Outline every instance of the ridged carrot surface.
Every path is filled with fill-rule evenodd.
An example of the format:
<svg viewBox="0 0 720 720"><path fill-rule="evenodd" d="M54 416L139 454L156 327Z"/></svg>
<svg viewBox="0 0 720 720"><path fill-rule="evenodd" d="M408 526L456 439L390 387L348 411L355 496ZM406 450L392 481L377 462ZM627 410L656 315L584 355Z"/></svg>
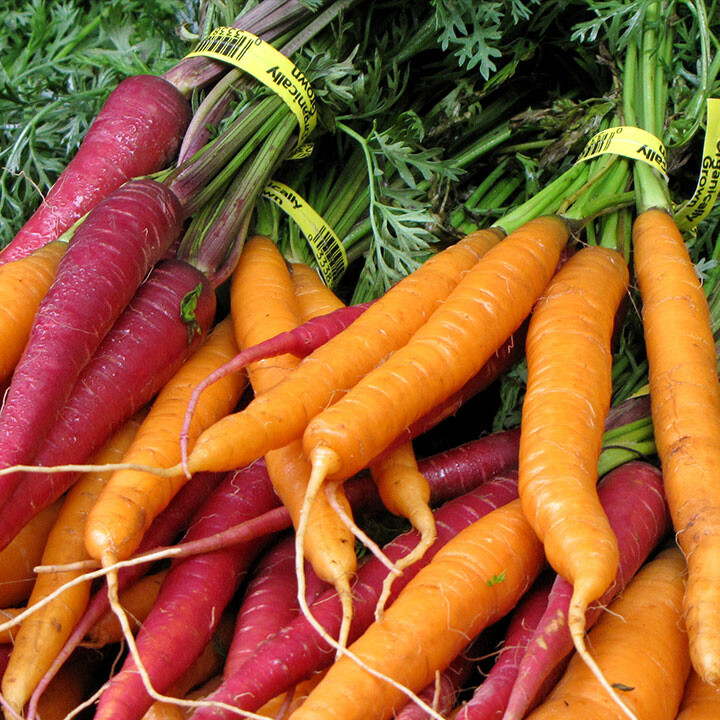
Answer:
<svg viewBox="0 0 720 720"><path fill-rule="evenodd" d="M720 613L718 607L720 580L720 399L715 348L707 303L681 235L671 217L661 210L649 210L637 217L633 229L634 265L643 304L643 323L648 360L652 417L658 454L661 460L666 494L678 542L688 560L688 579L684 605L693 666L702 679L714 685L720 684Z"/></svg>
<svg viewBox="0 0 720 720"><path fill-rule="evenodd" d="M474 234L430 259L415 272L401 281L375 303L348 328L304 359L295 372L270 392L266 392L256 399L242 412L226 418L201 435L189 459L189 468L192 472L203 469L226 470L249 463L269 450L286 445L301 436L309 419L326 407L397 348L402 346L439 306L484 253L500 240L500 231L486 230Z"/></svg>
<svg viewBox="0 0 720 720"><path fill-rule="evenodd" d="M612 249L588 247L575 254L560 270L536 305L529 327L526 345L528 379L522 414L519 465L519 492L526 517L544 544L547 558L552 567L573 586L573 595L568 613L568 623L576 643L584 635L585 613L588 604L602 595L612 583L618 570L619 555L617 541L597 496L597 466L612 389L611 367L612 363L611 342L615 314L628 286L628 269L621 255Z"/></svg>

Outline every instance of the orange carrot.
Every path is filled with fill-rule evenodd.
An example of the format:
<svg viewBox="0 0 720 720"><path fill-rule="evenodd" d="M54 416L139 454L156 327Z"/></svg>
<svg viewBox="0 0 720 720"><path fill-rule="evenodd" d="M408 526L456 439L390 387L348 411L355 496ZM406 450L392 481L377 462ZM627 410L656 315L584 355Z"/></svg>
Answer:
<svg viewBox="0 0 720 720"><path fill-rule="evenodd" d="M720 397L715 350L707 302L680 233L671 217L661 210L647 210L637 217L633 229L634 263L643 305L643 323L648 360L652 417L658 454L661 460L666 494L678 542L688 560L688 578L684 606L693 667L703 680L713 685L720 685L720 614L717 610L717 590L720 586L720 482L717 473L720 463Z"/></svg>
<svg viewBox="0 0 720 720"><path fill-rule="evenodd" d="M0 610L0 623L4 623L13 619L26 610L26 608L23 607L19 608L8 608ZM5 644L12 643L18 631L18 626L8 628L0 633L0 644Z"/></svg>
<svg viewBox="0 0 720 720"><path fill-rule="evenodd" d="M383 621L374 623L349 649L350 654L339 659L302 706L291 716L292 720L383 720L408 701L404 691L397 686L369 672L365 667L416 693L434 680L436 670L442 671L482 629L507 614L540 571L543 563L542 547L523 515L518 501L514 501L485 516L463 531L438 552L432 561L411 580L385 614Z"/></svg>
<svg viewBox="0 0 720 720"><path fill-rule="evenodd" d="M523 405L519 462L519 492L526 517L544 544L547 557L553 568L574 587L568 613L568 625L577 651L588 657L584 645L585 613L589 604L605 592L616 576L619 559L617 541L597 496L597 465L602 446L605 419L611 399L611 338L616 310L627 290L628 271L622 256L614 250L589 246L575 254L560 270L537 305L530 322L526 344L528 372L527 389Z"/></svg>
<svg viewBox="0 0 720 720"><path fill-rule="evenodd" d="M35 517L25 527L0 554L0 607L11 607L23 603L30 595L35 579L33 568L40 563L47 539L63 502L59 499Z"/></svg>
<svg viewBox="0 0 720 720"><path fill-rule="evenodd" d="M672 549L662 553L640 571L600 619L590 633L589 638L602 673L612 680L614 691L640 720L675 720L690 667L687 639L682 620L682 603L685 563L680 550ZM584 720L621 720L626 715L598 682L580 656L575 655L565 673L547 700L528 716L528 720L565 720L580 718Z"/></svg>
<svg viewBox="0 0 720 720"><path fill-rule="evenodd" d="M14 647L8 667L2 679L2 692L7 701L20 713L40 680L63 646L84 611L88 601L91 583L89 581L71 587L48 604L41 607L24 621L16 635ZM98 473L85 473L69 492L50 532L42 556L42 564L63 564L88 558L83 541L83 531L88 512L110 477L110 472ZM119 462L136 433L144 414L126 423L111 439L95 458L97 463ZM38 575L27 606L32 606L61 586L79 576L81 571L48 573Z"/></svg>
<svg viewBox="0 0 720 720"><path fill-rule="evenodd" d="M153 474L130 470L121 470L114 473L88 517L85 533L85 543L91 556L101 562L109 558L126 559L136 550L146 530L188 480L182 473L171 477L160 478ZM206 341L184 364L158 395L123 461L163 467L178 461L180 457L179 437L187 402L195 386L207 375L238 353L231 322L228 318L217 326ZM235 407L245 386L245 374L238 374L224 378L202 395L190 429L191 441L203 430Z"/></svg>
<svg viewBox="0 0 720 720"><path fill-rule="evenodd" d="M487 230L472 235L428 260L416 272L399 282L345 330L307 357L289 377L270 392L264 392L243 411L223 419L200 436L189 458L188 467L191 472L202 470L225 470L248 464L271 449L282 447L301 436L310 418L332 403L360 378L380 363L387 355L403 345L450 293L464 275L488 249L498 242L501 236L499 231Z"/></svg>
<svg viewBox="0 0 720 720"><path fill-rule="evenodd" d="M54 279L57 266L67 246L65 242L55 241L39 248L29 255L18 260L0 266L0 383L8 378L18 361L28 339L35 314L41 301Z"/></svg>
<svg viewBox="0 0 720 720"><path fill-rule="evenodd" d="M327 314L345 306L344 304L322 280L317 272L305 264L294 262L291 266L291 277L300 315L305 323L312 318Z"/></svg>
<svg viewBox="0 0 720 720"><path fill-rule="evenodd" d="M720 689L703 682L695 672L691 670L685 689L684 694L676 720L709 720L720 717Z"/></svg>

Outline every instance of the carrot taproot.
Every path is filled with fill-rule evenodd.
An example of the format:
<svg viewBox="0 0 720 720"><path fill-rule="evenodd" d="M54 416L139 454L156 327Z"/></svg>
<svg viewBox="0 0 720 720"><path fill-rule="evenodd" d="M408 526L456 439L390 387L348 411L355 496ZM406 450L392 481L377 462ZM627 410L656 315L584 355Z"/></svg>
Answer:
<svg viewBox="0 0 720 720"><path fill-rule="evenodd" d="M116 559L125 559L135 551L148 527L188 480L184 474L169 478L160 478L145 472L130 470L115 471L88 516L85 531L85 542L91 556L100 560L109 549ZM216 326L207 339L165 384L152 406L132 445L122 462L163 466L175 464L180 458L179 436L186 404L198 382L238 352L231 319L227 318ZM190 438L194 439L205 428L235 408L246 385L245 375L234 374L225 378L204 395L190 431Z"/></svg>
<svg viewBox="0 0 720 720"><path fill-rule="evenodd" d="M584 644L585 616L588 605L606 591L616 577L619 561L617 540L597 496L597 463L601 452L605 418L610 405L612 357L610 343L616 309L627 290L628 270L621 254L606 248L588 247L579 251L562 267L535 308L528 331L526 350L528 369L527 392L523 403L519 463L519 489L524 512L544 545L548 561L556 571L574 585L567 622L576 650L592 663Z"/></svg>
<svg viewBox="0 0 720 720"><path fill-rule="evenodd" d="M35 315L39 305L54 280L58 263L67 246L64 242L55 241L41 247L22 259L0 266L0 383L5 381L13 371L27 342Z"/></svg>
<svg viewBox="0 0 720 720"><path fill-rule="evenodd" d="M146 533L138 550L143 551L161 544L169 543L185 530L197 508L215 489L222 480L222 475L211 473L198 473L183 487L163 513L158 516ZM110 605L106 588L102 588L91 597L86 610L60 652L39 683L28 704L27 719L33 720L43 693L53 678L83 640L90 629L103 615ZM130 586L147 572L147 566L138 565L121 570L118 575L118 586L121 591Z"/></svg>
<svg viewBox="0 0 720 720"><path fill-rule="evenodd" d="M135 583L119 594L119 600L129 617L131 629L136 632L149 614L157 599L163 581L167 575L168 570L164 569L141 578ZM93 647L99 648L109 644L122 642L123 638L122 630L118 619L112 611L108 609L89 629L85 635L86 643Z"/></svg>
<svg viewBox="0 0 720 720"><path fill-rule="evenodd" d="M720 550L720 483L716 475L720 460L720 449L716 440L720 431L720 387L717 374L715 345L706 298L680 233L670 215L662 210L651 209L638 215L633 227L634 265L641 296L644 334L649 364L651 410L658 454L661 460L666 495L678 542L688 560L688 578L684 606L693 667L703 680L715 686L720 683L720 618L715 608L720 572L716 559Z"/></svg>
<svg viewBox="0 0 720 720"><path fill-rule="evenodd" d="M61 649L86 607L90 593L90 582L72 587L25 619L16 634L13 653L8 667L2 679L2 694L14 709L20 713L40 680ZM68 562L87 558L82 536L87 514L110 475L106 473L85 473L65 499L48 536L42 556L42 563L49 564ZM118 462L134 437L142 418L136 416L119 430L96 457L97 463ZM27 603L29 608L62 585L80 575L79 571L38 575Z"/></svg>
<svg viewBox="0 0 720 720"><path fill-rule="evenodd" d="M253 400L245 410L220 421L200 436L188 460L188 471L235 468L252 461L269 450L284 446L301 436L309 419L327 406L396 348L402 346L412 334L442 302L465 274L488 249L499 242L501 232L490 230L474 234L429 259L415 272L398 283L345 330L309 355L286 380ZM243 438L242 444L236 441L237 436Z"/></svg>
<svg viewBox="0 0 720 720"><path fill-rule="evenodd" d="M74 389L35 459L37 466L50 466L70 463L84 464L104 443L112 432L148 402L171 378L187 358L201 343L214 318L216 301L215 295L204 276L192 266L175 260L165 260L157 265L103 341L79 377ZM12 496L12 505L0 508L0 547L4 546L33 514L59 496L77 480L78 472L25 473ZM147 353L147 347L154 347L153 353ZM80 424L84 427L83 432L77 432Z"/></svg>
<svg viewBox="0 0 720 720"><path fill-rule="evenodd" d="M244 710L255 711L270 699L292 687L311 673L331 665L334 649L317 632L304 615L300 615L271 640L261 646L233 676L225 678L223 684L207 699L226 702ZM402 589L451 538L483 516L517 498L517 474L510 472L495 477L469 493L446 503L436 511L437 541L418 562L408 568L395 582L388 603L392 603ZM371 557L358 570L357 580L354 586L354 612L348 636L349 641L358 638L372 622L374 612L388 569L377 557ZM337 594L331 589L319 596L311 607L312 614L330 636L337 637L343 620L343 609ZM420 539L418 533L413 530L398 537L385 548L385 553L391 561L395 561L412 551ZM195 720L206 720L231 717L230 713L214 708L201 708L195 712Z"/></svg>
<svg viewBox="0 0 720 720"><path fill-rule="evenodd" d="M172 84L159 77L148 75L137 75L122 80L109 96L85 136L76 154L50 190L40 206L0 255L0 265L19 258L57 238L97 204L131 178L146 175L161 169L175 156L191 116L189 104Z"/></svg>
<svg viewBox="0 0 720 720"><path fill-rule="evenodd" d="M663 491L662 476L657 468L642 461L632 461L617 468L606 475L598 486L598 497L617 539L620 559L616 576L611 586L586 613L586 627L590 629L610 602L622 590L669 528L669 520ZM565 580L558 576L553 585L544 615L539 622L517 669L517 677L507 704L504 720L520 720L543 698L548 689L548 678L554 676L556 669L572 651L573 643L568 629L567 618L573 587Z"/></svg>
<svg viewBox="0 0 720 720"><path fill-rule="evenodd" d="M321 317L346 306L323 281L318 273L307 265L302 263L291 263L291 279L300 315L305 322L317 317Z"/></svg>
<svg viewBox="0 0 720 720"><path fill-rule="evenodd" d="M77 652L67 663L49 685L41 701L38 709L39 715L44 720L64 720L71 713L77 710L78 706L84 701L92 679L99 672L92 654L84 652Z"/></svg>
<svg viewBox="0 0 720 720"><path fill-rule="evenodd" d="M720 688L704 683L692 669L686 684L684 693L676 720L710 720L716 717L720 717Z"/></svg>
<svg viewBox="0 0 720 720"><path fill-rule="evenodd" d="M374 623L329 670L327 675L292 716L292 720L335 718L366 720L389 718L407 699L401 687L417 693L433 680L436 669L442 671L481 630L508 613L541 570L543 562L542 546L524 517L519 501L513 501L481 518L448 542L405 588L385 614L383 621Z"/></svg>
<svg viewBox="0 0 720 720"><path fill-rule="evenodd" d="M179 235L182 225L182 212L179 202L165 186L151 180L144 179L128 182L94 208L72 238L58 266L56 278L40 305L23 355L15 370L0 416L0 467L31 463L57 418L81 371L88 363L108 331L123 311L150 269ZM21 478L21 473L11 473L0 477L0 506L5 506Z"/></svg>
<svg viewBox="0 0 720 720"><path fill-rule="evenodd" d="M682 620L682 602L685 572L685 562L679 549L665 551L641 570L609 608L588 635L602 673L612 681L615 694L622 695L622 700L640 720L675 720L690 667L687 637ZM598 681L579 655L575 654L563 676L547 700L528 716L528 720L560 719L581 717L587 720L613 720L625 717L623 712Z"/></svg>

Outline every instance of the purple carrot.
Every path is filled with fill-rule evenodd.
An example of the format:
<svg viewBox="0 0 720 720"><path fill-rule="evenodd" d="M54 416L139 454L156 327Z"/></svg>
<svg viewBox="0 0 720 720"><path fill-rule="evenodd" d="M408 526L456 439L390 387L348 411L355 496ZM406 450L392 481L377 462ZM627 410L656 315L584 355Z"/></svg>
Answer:
<svg viewBox="0 0 720 720"><path fill-rule="evenodd" d="M144 536L137 552L145 552L158 546L168 544L187 528L196 510L215 490L226 474L205 472L196 474L188 483L184 485L168 506L154 521ZM66 661L83 640L89 630L110 608L106 588L102 587L91 598L85 612L56 658L33 693L29 702L27 718L31 720L35 717L38 701L46 688ZM121 592L132 585L150 569L150 564L132 566L121 569L118 574L118 591Z"/></svg>
<svg viewBox="0 0 720 720"><path fill-rule="evenodd" d="M154 688L162 693L187 670L211 638L222 613L236 591L252 560L266 542L265 538L175 562L162 585L158 598L137 637L137 646ZM266 475L255 464L229 474L213 495L198 509L186 537L192 539L209 535L277 506L279 501ZM132 658L128 657L120 672L112 678L98 705L94 720L139 720L154 701L145 689Z"/></svg>
<svg viewBox="0 0 720 720"><path fill-rule="evenodd" d="M56 239L102 200L131 178L146 175L164 168L175 156L191 116L189 103L174 86L161 78L148 75L138 75L123 80L109 96L84 138L76 154L59 177L37 210L0 255L0 264L23 257L39 247Z"/></svg>
<svg viewBox="0 0 720 720"><path fill-rule="evenodd" d="M511 618L504 640L503 647L490 671L485 679L474 692L473 697L456 713L455 720L499 720L505 711L512 687L515 680L524 651L547 606L553 575L548 574L540 578L520 603Z"/></svg>
<svg viewBox="0 0 720 720"><path fill-rule="evenodd" d="M35 458L37 466L86 463L121 424L152 399L197 346L211 325L215 312L215 294L202 273L181 261L169 260L158 264L104 340L80 376L58 419ZM4 547L35 514L59 497L79 477L78 472L24 474L8 504L0 508L0 547ZM182 318L181 307L189 294L195 301L192 317Z"/></svg>
<svg viewBox="0 0 720 720"><path fill-rule="evenodd" d="M189 431L192 418L200 396L206 388L230 374L242 370L252 362L284 354L291 354L299 358L304 358L347 327L366 310L370 303L344 307L325 315L316 317L289 331L247 348L208 376L194 389L187 406L181 436L182 461L186 462Z"/></svg>
<svg viewBox="0 0 720 720"><path fill-rule="evenodd" d="M233 675L254 652L259 645L273 636L293 620L300 612L297 600L297 584L295 568L295 538L291 533L266 551L258 563L244 596L237 618L232 642L228 652L223 673L227 676ZM320 593L329 587L312 570L307 561L305 565L306 581L306 599L310 605Z"/></svg>
<svg viewBox="0 0 720 720"><path fill-rule="evenodd" d="M644 462L631 461L607 474L598 487L599 497L611 526L617 537L620 554L619 569L613 585L586 613L586 628L590 628L613 598L622 590L670 527L669 519L663 493L662 476L658 469ZM567 612L573 587L559 576L553 584L546 610L535 631L524 654L503 720L519 720L544 697L542 692L546 679L573 650L573 643L567 628Z"/></svg>
<svg viewBox="0 0 720 720"><path fill-rule="evenodd" d="M335 650L318 636L317 632L304 616L300 616L271 640L263 644L241 667L232 677L228 677L207 699L224 702L245 710L254 711L274 696L287 690L312 673L331 665ZM448 540L483 515L517 497L516 472L504 477L499 477L470 493L447 503L436 512L438 539L418 562L409 567L395 580L388 604L392 602L400 591L431 559ZM353 587L354 611L348 642L353 642L374 620L375 607L388 569L377 559L372 557L358 570L357 581ZM335 590L329 590L320 596L311 607L312 614L331 636L338 637L343 612ZM385 553L392 562L407 554L419 543L419 534L413 531L398 537L385 548ZM194 720L207 720L233 716L218 708L200 708L193 716Z"/></svg>
<svg viewBox="0 0 720 720"><path fill-rule="evenodd" d="M80 374L149 271L181 231L182 213L178 201L166 187L151 180L130 181L94 208L75 234L59 264L55 280L39 307L25 351L15 370L0 418L0 467L31 463L53 425ZM20 472L0 477L0 507L4 507L20 479Z"/></svg>

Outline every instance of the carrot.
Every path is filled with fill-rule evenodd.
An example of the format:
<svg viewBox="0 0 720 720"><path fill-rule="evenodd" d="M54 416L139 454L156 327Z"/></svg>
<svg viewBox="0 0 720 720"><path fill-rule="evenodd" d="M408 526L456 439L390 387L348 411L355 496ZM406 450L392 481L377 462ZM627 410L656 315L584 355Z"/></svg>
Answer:
<svg viewBox="0 0 720 720"><path fill-rule="evenodd" d="M115 429L147 403L170 379L201 342L215 315L215 295L202 273L181 261L167 260L157 265L108 334L80 376L58 419L35 458L35 465L46 466L71 463L83 464L100 448ZM25 474L12 497L12 505L0 509L0 548L4 545L33 514L63 493L78 478L79 472ZM188 297L196 302L194 309L185 315L183 309ZM77 431L79 422L85 426L82 434ZM153 353L147 353L147 347L154 347Z"/></svg>
<svg viewBox="0 0 720 720"><path fill-rule="evenodd" d="M290 688L313 672L327 667L332 664L333 648L317 632L304 615L300 615L274 638L264 644L214 693L208 699L226 702L248 711L255 711L271 698ZM447 503L435 512L439 539L418 562L408 568L394 583L389 604L440 548L459 532L496 508L517 498L516 473L499 476L461 497ZM354 589L354 611L348 638L352 641L359 637L370 624L388 569L377 557L371 557L359 570ZM318 597L311 608L312 614L330 636L336 637L342 624L343 613L340 600L334 590L329 590ZM417 531L411 531L396 538L384 550L392 562L410 553L420 540ZM230 716L217 708L203 708L196 711L194 720L206 720Z"/></svg>
<svg viewBox="0 0 720 720"><path fill-rule="evenodd" d="M584 645L585 615L588 605L602 595L615 579L619 561L617 541L597 496L597 464L601 449L605 418L610 404L612 359L610 345L615 311L627 289L628 271L621 255L615 251L598 247L588 247L575 254L562 268L535 309L529 327L526 348L528 379L522 415L519 466L519 490L524 512L543 543L548 560L553 568L573 585L573 593L568 611L568 626L576 649L591 663Z"/></svg>
<svg viewBox="0 0 720 720"><path fill-rule="evenodd" d="M74 223L130 178L146 175L161 169L175 156L191 116L189 104L169 82L151 75L138 75L124 79L108 97L73 158L50 190L38 209L0 255L0 264L23 257L39 247L56 239Z"/></svg>
<svg viewBox="0 0 720 720"><path fill-rule="evenodd" d="M242 412L225 418L200 436L188 460L188 471L232 468L251 462L271 449L282 447L301 436L309 419L334 401L340 394L407 340L448 295L460 279L499 238L499 231L484 231L473 235L430 259L415 272L398 283L344 331L308 356L287 380L257 398ZM243 443L236 442L237 437L243 437Z"/></svg>
<svg viewBox="0 0 720 720"><path fill-rule="evenodd" d="M4 623L5 621L13 619L26 610L25 606L18 608L7 608L0 610L0 622ZM12 627L0 633L0 646L8 643L12 643L17 632L17 627ZM4 669L0 675L0 676L4 673Z"/></svg>
<svg viewBox="0 0 720 720"><path fill-rule="evenodd" d="M294 292L298 305L299 313L305 322L346 307L330 288L326 286L316 271L302 263L291 263L291 276Z"/></svg>
<svg viewBox="0 0 720 720"><path fill-rule="evenodd" d="M130 621L131 629L136 632L148 616L157 599L162 584L169 570L165 569L141 578L135 583L119 594L120 603L127 613ZM90 627L85 636L88 644L98 648L113 643L118 643L123 641L122 629L117 617L112 611L108 610Z"/></svg>
<svg viewBox="0 0 720 720"><path fill-rule="evenodd" d="M61 649L86 607L90 593L90 582L74 586L24 620L17 633L9 666L2 679L2 695L19 714L40 680ZM88 512L109 477L109 473L85 473L65 499L47 539L41 562L47 564L69 562L86 558L87 554L83 544L82 533ZM142 418L136 417L120 429L96 457L97 463L118 462L134 437ZM62 585L79 576L79 572L40 574L33 587L28 603L30 607Z"/></svg>
<svg viewBox="0 0 720 720"><path fill-rule="evenodd" d="M0 554L0 607L9 607L16 606L26 601L31 592L35 578L33 568L40 562L47 539L62 504L59 500L40 513L18 533L14 539Z"/></svg>
<svg viewBox="0 0 720 720"><path fill-rule="evenodd" d="M715 717L720 717L720 689L703 682L697 674L691 669L676 720L708 720Z"/></svg>
<svg viewBox="0 0 720 720"><path fill-rule="evenodd" d="M604 608L620 593L667 531L669 524L663 491L661 474L654 466L638 461L633 461L619 467L606 475L598 486L598 497L617 538L620 559L617 574L611 586L586 613L586 627L592 627ZM568 610L573 590L572 585L559 576L554 582L546 610L535 631L522 658L503 720L520 720L542 698L549 688L548 679L554 676L557 668L572 651L573 643L567 625Z"/></svg>
<svg viewBox="0 0 720 720"><path fill-rule="evenodd" d="M0 418L0 467L31 463L54 423L81 372L114 322L122 312L149 271L181 231L182 213L179 202L166 187L151 180L136 180L128 183L96 206L74 235L59 264L55 281L41 303L24 353L14 373ZM11 473L0 478L0 506L4 506L20 480L20 473Z"/></svg>
<svg viewBox="0 0 720 720"><path fill-rule="evenodd" d="M27 342L34 317L40 303L54 279L58 263L67 246L64 242L52 242L36 250L28 256L4 266L0 266L0 382L4 382L13 371Z"/></svg>
<svg viewBox="0 0 720 720"><path fill-rule="evenodd" d="M588 635L602 672L613 681L614 693L622 694L624 702L640 720L675 720L690 666L686 634L682 623L682 600L684 584L685 562L679 550L673 549L664 552L640 571ZM580 656L575 655L547 701L528 716L528 720L576 718L580 716L587 720L608 720L625 717L623 712L600 684Z"/></svg>
<svg viewBox="0 0 720 720"><path fill-rule="evenodd" d="M634 264L643 305L643 323L649 366L651 409L657 449L661 461L666 494L677 539L688 561L688 577L684 606L693 667L703 680L713 685L720 683L720 618L716 610L716 588L720 586L720 569L716 562L720 547L720 484L715 475L720 463L720 448L716 442L720 428L720 398L715 349L707 302L680 233L670 215L660 210L648 210L638 216L633 227Z"/></svg>
<svg viewBox="0 0 720 720"><path fill-rule="evenodd" d="M121 470L114 473L88 517L85 529L85 542L91 556L101 561L109 552L115 560L128 558L137 548L143 535L157 515L165 508L187 480L183 474L170 478L159 478L148 473L130 470ZM231 319L227 318L216 327L207 340L177 371L161 391L122 462L150 465L165 466L180 460L179 435L186 404L199 380L234 356L237 350ZM190 437L195 438L202 430L233 409L237 404L246 384L245 375L231 375L215 385L211 392L205 394L191 430Z"/></svg>
<svg viewBox="0 0 720 720"><path fill-rule="evenodd" d="M509 612L540 571L543 563L542 547L523 515L519 501L514 501L485 516L461 532L436 554L431 563L417 574L387 611L382 622L375 622L329 670L328 674L291 718L297 720L329 718L357 719L388 718L406 701L404 688L416 692L432 681L435 671L442 671L480 631Z"/></svg>
<svg viewBox="0 0 720 720"><path fill-rule="evenodd" d="M91 679L97 671L93 666L93 657L86 653L78 653L72 657L50 684L39 706L40 717L44 720L64 720L71 712L75 710L83 700Z"/></svg>

